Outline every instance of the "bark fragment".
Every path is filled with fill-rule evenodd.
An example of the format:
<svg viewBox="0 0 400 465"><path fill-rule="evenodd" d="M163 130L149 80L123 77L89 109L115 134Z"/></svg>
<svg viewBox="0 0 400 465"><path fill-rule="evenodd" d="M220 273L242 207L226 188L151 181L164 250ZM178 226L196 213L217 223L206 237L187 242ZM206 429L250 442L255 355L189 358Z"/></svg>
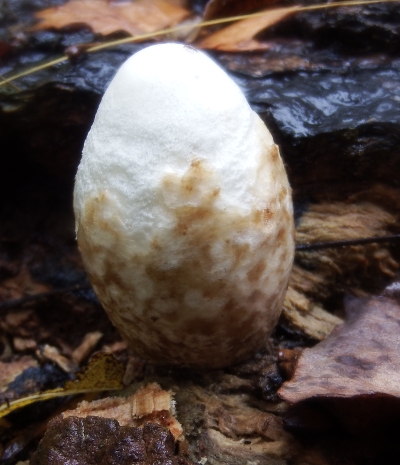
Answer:
<svg viewBox="0 0 400 465"><path fill-rule="evenodd" d="M58 417L50 422L48 429L36 452L30 461L30 465L87 465L91 464L108 465L129 465L137 463L141 465L191 465L190 461L174 455L174 438L168 429L158 425L146 423L143 428L127 426L121 427L116 420L90 416L85 418L70 417L63 419Z"/></svg>

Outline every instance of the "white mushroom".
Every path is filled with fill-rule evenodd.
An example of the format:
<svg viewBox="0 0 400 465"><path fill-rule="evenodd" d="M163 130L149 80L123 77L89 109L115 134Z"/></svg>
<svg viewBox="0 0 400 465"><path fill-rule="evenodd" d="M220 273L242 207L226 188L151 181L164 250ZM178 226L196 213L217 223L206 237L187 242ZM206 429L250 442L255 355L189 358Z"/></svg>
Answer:
<svg viewBox="0 0 400 465"><path fill-rule="evenodd" d="M244 359L263 346L279 317L293 260L294 234L291 193L279 151L265 125L251 109L239 88L218 65L203 53L186 46L175 44L161 44L142 49L123 64L105 93L86 141L76 179L74 202L78 243L89 278L98 297L112 321L137 354L153 362L205 368L222 367Z"/></svg>

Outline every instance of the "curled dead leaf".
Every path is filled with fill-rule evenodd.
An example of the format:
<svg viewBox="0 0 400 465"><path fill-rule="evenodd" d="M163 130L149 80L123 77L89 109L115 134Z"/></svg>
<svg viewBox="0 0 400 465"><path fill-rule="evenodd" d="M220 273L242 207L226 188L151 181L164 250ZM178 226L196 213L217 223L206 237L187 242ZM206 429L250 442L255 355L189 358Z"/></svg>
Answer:
<svg viewBox="0 0 400 465"><path fill-rule="evenodd" d="M297 6L268 10L259 15L247 18L239 21L216 32L195 44L200 48L213 49L224 51L253 51L268 48L268 44L263 44L253 38L260 32L284 19L300 8Z"/></svg>
<svg viewBox="0 0 400 465"><path fill-rule="evenodd" d="M52 389L44 392L40 392L0 405L0 419L16 410L32 404L36 402L44 401L53 398L86 393L118 390L123 388L122 380L125 372L124 364L118 361L108 354L99 353L92 357L87 367L77 375L76 379L69 381L61 388Z"/></svg>
<svg viewBox="0 0 400 465"><path fill-rule="evenodd" d="M399 336L400 314L400 306L390 299L374 297L368 300L356 299L349 305L351 315L345 323L336 327L326 339L310 349L305 349L299 359L293 379L285 383L279 390L279 395L285 400L293 403L316 397L333 397L346 398L358 396L392 396L400 399L400 340Z"/></svg>
<svg viewBox="0 0 400 465"><path fill-rule="evenodd" d="M41 20L32 30L57 29L75 25L85 25L89 27L97 34L108 35L116 32L123 31L133 36L137 34L153 32L178 23L190 14L186 9L163 0L138 0L134 2L115 2L103 0L71 0L63 5L46 9L36 13L37 19Z"/></svg>

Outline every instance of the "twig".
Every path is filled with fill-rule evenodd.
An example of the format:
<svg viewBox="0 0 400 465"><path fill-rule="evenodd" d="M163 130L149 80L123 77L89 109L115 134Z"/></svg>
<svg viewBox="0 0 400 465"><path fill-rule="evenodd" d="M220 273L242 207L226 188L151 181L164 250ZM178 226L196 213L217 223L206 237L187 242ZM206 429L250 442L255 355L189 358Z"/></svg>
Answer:
<svg viewBox="0 0 400 465"><path fill-rule="evenodd" d="M15 90L19 92L23 90L17 85L13 82L9 82L9 85L15 89ZM0 75L0 79L3 81L6 81L6 77L5 79L4 76Z"/></svg>
<svg viewBox="0 0 400 465"><path fill-rule="evenodd" d="M351 246L364 245L374 243L395 242L400 241L400 234L397 235L391 235L385 236L364 238L349 240L335 241L331 241L319 243L303 244L297 244L295 248L297 252L298 251L310 251L326 249L333 248L339 248L347 246Z"/></svg>

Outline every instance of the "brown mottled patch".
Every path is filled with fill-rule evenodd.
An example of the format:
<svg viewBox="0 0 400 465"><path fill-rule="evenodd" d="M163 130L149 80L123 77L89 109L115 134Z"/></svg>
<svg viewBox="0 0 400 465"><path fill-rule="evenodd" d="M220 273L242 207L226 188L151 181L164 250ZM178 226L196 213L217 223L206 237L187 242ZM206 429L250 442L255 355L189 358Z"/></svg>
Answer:
<svg viewBox="0 0 400 465"><path fill-rule="evenodd" d="M235 256L235 263L240 263L245 256L249 253L249 248L250 250L249 244L236 244L230 243L228 248L232 251L234 258Z"/></svg>
<svg viewBox="0 0 400 465"><path fill-rule="evenodd" d="M255 289L250 295L248 299L249 304L252 304L261 299L265 301L265 294L263 293L258 289Z"/></svg>
<svg viewBox="0 0 400 465"><path fill-rule="evenodd" d="M273 211L269 208L265 208L261 210L255 210L253 213L253 222L257 224L265 224L269 221L274 217L274 215Z"/></svg>
<svg viewBox="0 0 400 465"><path fill-rule="evenodd" d="M263 219L265 223L266 223L272 219L274 215L273 213L269 208L265 208L263 211Z"/></svg>
<svg viewBox="0 0 400 465"><path fill-rule="evenodd" d="M285 207L283 210L282 208L282 217L283 223L287 225L293 225L291 215ZM291 228L294 229L294 228L295 227Z"/></svg>
<svg viewBox="0 0 400 465"><path fill-rule="evenodd" d="M282 202L283 202L286 197L288 194L287 189L284 187L282 187L279 192L279 201Z"/></svg>
<svg viewBox="0 0 400 465"><path fill-rule="evenodd" d="M266 267L266 262L263 260L259 260L253 268L247 273L247 277L250 282L254 282L259 280L261 277Z"/></svg>
<svg viewBox="0 0 400 465"><path fill-rule="evenodd" d="M286 231L287 233L286 227L282 226L283 227L280 227L277 235L277 239L278 244L280 244L285 240L286 236Z"/></svg>
<svg viewBox="0 0 400 465"><path fill-rule="evenodd" d="M281 255L280 260L283 262L287 262L288 255L288 251L287 250L283 250Z"/></svg>
<svg viewBox="0 0 400 465"><path fill-rule="evenodd" d="M267 171L273 157L278 168L273 168L276 185L288 187L279 191L280 201L273 195L268 196L262 209L258 206L246 214L234 208L225 210L218 207L220 192L218 174L201 160L194 160L185 174L167 173L160 183L160 195L175 224L170 230L161 230L148 239L148 248L144 251L133 247L128 231L118 216L118 209L106 192L88 200L79 220L78 240L88 274L99 298L116 326L138 355L155 362L214 368L237 362L247 357L261 346L272 330L279 316L293 254L293 242L286 228L293 229L292 215L286 209L284 201L289 189L277 147L272 152L269 148L261 158L255 190L262 199ZM277 248L285 249L284 264L277 264L275 258ZM287 226L279 227L285 221Z"/></svg>
<svg viewBox="0 0 400 465"><path fill-rule="evenodd" d="M207 337L212 335L214 328L220 326L220 321L212 319L206 319L199 317L195 317L185 323L184 327L184 331L189 334L195 334L207 336Z"/></svg>
<svg viewBox="0 0 400 465"><path fill-rule="evenodd" d="M273 145L271 149L270 154L271 160L277 163L280 157L279 152L278 146L277 145Z"/></svg>

